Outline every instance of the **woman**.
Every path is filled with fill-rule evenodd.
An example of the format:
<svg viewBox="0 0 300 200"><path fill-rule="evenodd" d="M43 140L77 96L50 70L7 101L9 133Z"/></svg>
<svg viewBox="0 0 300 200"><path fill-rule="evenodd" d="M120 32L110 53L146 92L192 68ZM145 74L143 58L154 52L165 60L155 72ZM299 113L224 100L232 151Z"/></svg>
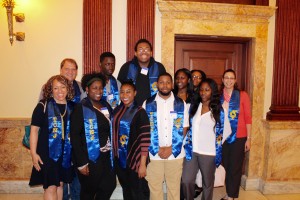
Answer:
<svg viewBox="0 0 300 200"><path fill-rule="evenodd" d="M106 83L105 78L102 74L93 73L91 74L87 74L83 76L81 81L83 90L84 90L88 96L75 106L74 111L71 117L71 140L73 147L73 160L74 164L77 168L78 177L81 184L80 200L87 200L98 199L109 200L116 186L116 178L112 169L110 155L111 150L110 125L111 108L107 102L101 99L103 93L103 89Z"/></svg>
<svg viewBox="0 0 300 200"><path fill-rule="evenodd" d="M114 165L118 178L123 190L123 200L138 200L149 199L149 190L147 182L144 177L146 176L146 167L148 159L148 148L150 144L150 126L148 116L145 110L134 101L136 94L136 88L132 81L123 81L120 91L120 98L123 103L114 110L113 119L113 145Z"/></svg>
<svg viewBox="0 0 300 200"><path fill-rule="evenodd" d="M191 103L191 101L193 93L193 85L191 77L191 74L189 70L185 68L180 68L182 69L177 70L175 74L174 87L173 93L183 100L187 103Z"/></svg>
<svg viewBox="0 0 300 200"><path fill-rule="evenodd" d="M196 90L200 88L198 87L201 81L206 79L206 74L201 70L193 70L192 69L191 74L193 85L193 92L197 92L195 93L199 92Z"/></svg>
<svg viewBox="0 0 300 200"><path fill-rule="evenodd" d="M227 199L231 200L239 197L239 190L242 173L242 169L244 158L245 152L249 151L251 146L251 126L252 122L250 106L250 101L249 97L247 93L243 91L239 91L236 81L236 74L234 70L228 68L223 74L221 89L222 94L221 97L221 102L224 108L228 109L229 113L228 118L229 116L232 131L231 135L227 138L224 144L223 151L223 164L226 172L226 176L225 180L226 188L227 195L223 199Z"/></svg>
<svg viewBox="0 0 300 200"><path fill-rule="evenodd" d="M43 185L44 191L44 199L62 199L63 195L63 182L68 183L72 181L71 154L71 147L69 139L70 125L70 116L73 106L72 102L70 100L74 98L74 93L72 86L64 76L57 75L51 77L47 82L43 90L43 100L41 100L35 108L32 115L30 138L30 149L33 165L32 172L29 184L30 186Z"/></svg>
<svg viewBox="0 0 300 200"><path fill-rule="evenodd" d="M183 165L182 184L183 192L186 199L190 200L194 199L194 192L195 194L194 186L197 173L200 168L202 176L203 189L202 200L211 200L213 196L213 191L215 176L215 169L221 164L222 142L223 134L229 134L231 133L229 122L226 118L220 102L219 94L217 84L213 79L207 78L200 83L199 95L195 102L191 105L190 112L190 130L187 136L187 142L185 146L186 152L186 158Z"/></svg>

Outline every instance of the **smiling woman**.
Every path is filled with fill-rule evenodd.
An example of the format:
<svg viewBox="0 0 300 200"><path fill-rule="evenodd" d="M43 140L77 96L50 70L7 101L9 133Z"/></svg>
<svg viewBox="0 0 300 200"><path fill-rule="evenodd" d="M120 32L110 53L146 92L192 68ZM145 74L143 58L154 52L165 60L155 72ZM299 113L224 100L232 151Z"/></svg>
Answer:
<svg viewBox="0 0 300 200"><path fill-rule="evenodd" d="M71 151L71 147L69 139L70 126L69 125L71 113L73 109L73 103L70 101L73 97L73 91L71 83L63 76L57 75L50 78L45 85L43 93L43 98L36 107L33 112L32 117L30 137L30 149L33 165L32 172L29 184L30 186L43 185L44 191L44 196L46 199L55 197L62 198L63 192L63 182L70 183L72 180Z"/></svg>
<svg viewBox="0 0 300 200"><path fill-rule="evenodd" d="M126 199L138 200L143 199L149 199L149 190L147 182L144 177L146 176L146 167L149 161L148 156L148 148L150 144L150 129L149 120L146 111L140 106L138 106L134 99L136 95L136 88L132 81L123 81L120 91L120 97L123 104L119 105L114 111L113 116L113 145L114 164L118 178L123 190L123 198Z"/></svg>
<svg viewBox="0 0 300 200"><path fill-rule="evenodd" d="M110 127L111 115L112 110L109 104L105 100L101 100L106 81L105 76L98 73L94 73L90 74L85 74L82 78L82 87L87 94L87 97L83 99L80 103L75 106L71 119L71 142L73 147L74 157L73 163L77 168L77 172L81 187L80 199L96 199L100 198L105 200L109 200L116 186L115 174L111 170L110 148L111 146Z"/></svg>

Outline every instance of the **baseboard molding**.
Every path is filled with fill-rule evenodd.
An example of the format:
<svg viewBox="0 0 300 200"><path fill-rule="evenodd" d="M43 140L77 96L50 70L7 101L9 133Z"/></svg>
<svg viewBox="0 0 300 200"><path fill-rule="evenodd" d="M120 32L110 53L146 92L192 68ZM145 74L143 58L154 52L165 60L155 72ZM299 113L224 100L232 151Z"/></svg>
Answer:
<svg viewBox="0 0 300 200"><path fill-rule="evenodd" d="M42 186L35 187L31 187L28 185L29 181L0 181L0 193L5 194L13 194L11 193L18 194L34 194L43 193L44 191L42 187ZM111 200L121 200L123 199L122 190L121 186L118 184L114 192L111 197Z"/></svg>
<svg viewBox="0 0 300 200"><path fill-rule="evenodd" d="M275 182L271 181L273 182L263 182L263 186L261 192L264 194L289 194L300 193L300 181L285 181Z"/></svg>
<svg viewBox="0 0 300 200"><path fill-rule="evenodd" d="M246 191L253 190L257 190L263 193L264 194L289 194L300 193L300 181L274 181L270 182L270 181L267 182L259 178L248 178L247 176L243 175L241 181L241 187L243 187Z"/></svg>
<svg viewBox="0 0 300 200"><path fill-rule="evenodd" d="M29 181L28 180L26 181L0 181L0 193L17 193L15 194L22 193L43 193L44 191L42 187L31 187L28 185Z"/></svg>
<svg viewBox="0 0 300 200"><path fill-rule="evenodd" d="M243 175L241 179L241 186L244 190L248 191L255 190L259 190L261 183L261 179L259 178L251 178L253 179L246 177L248 176Z"/></svg>

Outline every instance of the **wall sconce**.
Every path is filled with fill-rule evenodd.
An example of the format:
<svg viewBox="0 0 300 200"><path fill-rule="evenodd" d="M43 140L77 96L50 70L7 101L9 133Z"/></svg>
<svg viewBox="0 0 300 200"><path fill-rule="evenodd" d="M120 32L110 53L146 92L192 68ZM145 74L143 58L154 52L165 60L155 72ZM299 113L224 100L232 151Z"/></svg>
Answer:
<svg viewBox="0 0 300 200"><path fill-rule="evenodd" d="M25 18L24 14L23 13L13 14L13 10L15 5L15 1L13 0L3 0L2 2L2 6L6 8L7 14L8 27L9 33L9 40L12 46L14 39L13 37L15 36L17 41L24 41L25 39L25 33L23 32L19 32L13 33L13 16L15 16L16 22L24 22Z"/></svg>

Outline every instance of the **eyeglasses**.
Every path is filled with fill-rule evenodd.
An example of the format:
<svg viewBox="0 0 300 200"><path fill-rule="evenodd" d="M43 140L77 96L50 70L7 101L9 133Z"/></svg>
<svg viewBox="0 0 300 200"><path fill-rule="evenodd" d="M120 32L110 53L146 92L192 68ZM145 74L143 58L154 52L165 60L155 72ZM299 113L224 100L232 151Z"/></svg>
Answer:
<svg viewBox="0 0 300 200"><path fill-rule="evenodd" d="M224 79L227 80L235 80L235 77L229 77L225 76Z"/></svg>
<svg viewBox="0 0 300 200"><path fill-rule="evenodd" d="M194 75L193 77L192 75L192 79L197 79L201 80L202 78L202 77Z"/></svg>
<svg viewBox="0 0 300 200"><path fill-rule="evenodd" d="M151 52L151 49L149 48L140 48L136 50L140 53L145 52L146 53Z"/></svg>

